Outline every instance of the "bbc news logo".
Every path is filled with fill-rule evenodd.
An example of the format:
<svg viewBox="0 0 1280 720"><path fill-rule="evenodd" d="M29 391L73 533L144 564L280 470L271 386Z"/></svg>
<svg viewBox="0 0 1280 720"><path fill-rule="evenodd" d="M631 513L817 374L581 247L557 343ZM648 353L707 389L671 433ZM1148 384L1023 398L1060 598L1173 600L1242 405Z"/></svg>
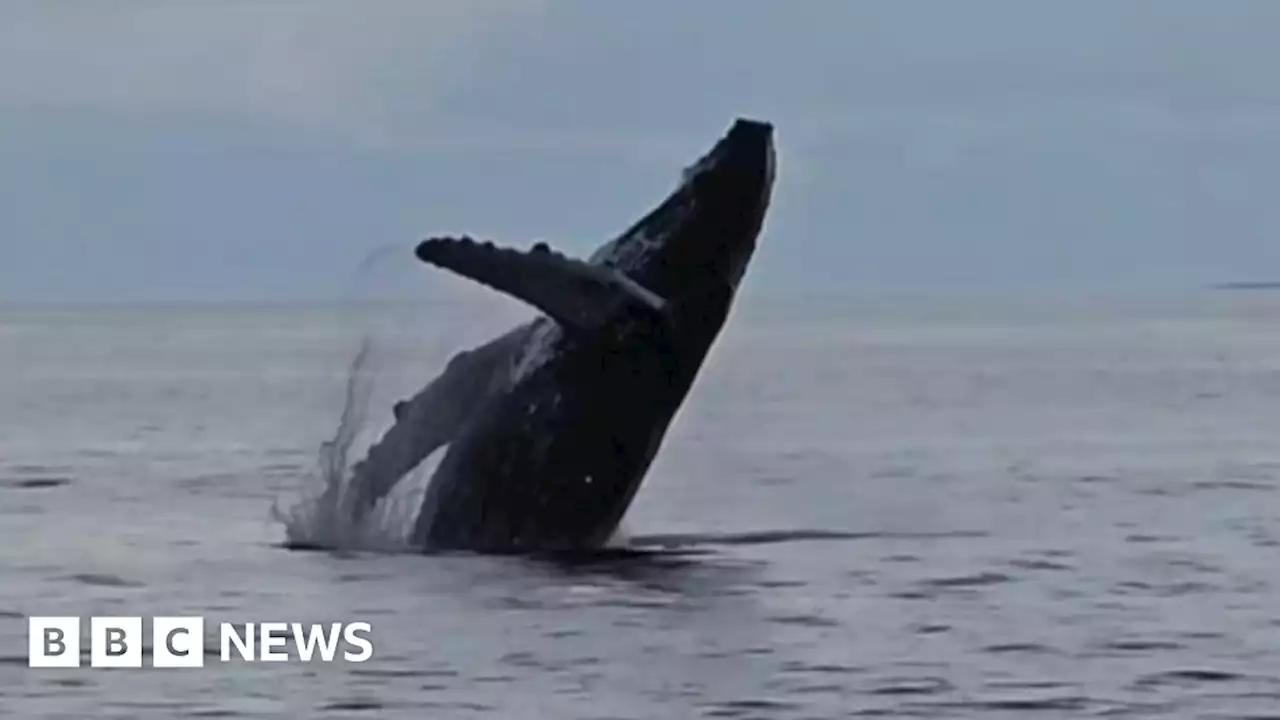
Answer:
<svg viewBox="0 0 1280 720"><path fill-rule="evenodd" d="M291 644L299 661L308 662L317 657L324 662L332 662L340 655L347 662L361 663L372 658L371 625L365 622L317 624L274 622L236 624L223 622L218 624L219 658L224 664L236 657L247 662L292 662L296 659L289 651ZM206 659L205 620L198 617L154 617L151 621L150 666L158 668L195 668L204 666ZM90 617L89 629L90 667L143 668L143 617ZM69 668L81 666L81 619L77 617L32 617L28 619L28 652L29 668Z"/></svg>

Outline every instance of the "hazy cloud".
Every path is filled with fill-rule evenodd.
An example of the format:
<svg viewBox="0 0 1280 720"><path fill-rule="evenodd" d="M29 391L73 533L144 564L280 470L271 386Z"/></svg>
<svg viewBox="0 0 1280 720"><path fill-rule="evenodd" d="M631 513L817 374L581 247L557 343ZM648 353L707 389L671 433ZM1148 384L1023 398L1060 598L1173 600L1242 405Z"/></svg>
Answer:
<svg viewBox="0 0 1280 720"><path fill-rule="evenodd" d="M1280 209L1271 191L1280 183L1279 1L1053 0L708 0L647 3L595 0L0 0L0 295L8 297L323 297L374 245L410 245L424 233L467 231L517 243L540 236L571 252L586 252L670 189L683 165L704 150L737 114L764 117L779 126L780 178L752 286L853 288L1182 285L1280 274Z"/></svg>
<svg viewBox="0 0 1280 720"><path fill-rule="evenodd" d="M308 0L135 0L128 2L10 0L0 5L0 109L23 111L70 110L104 112L131 116L160 114L278 125L297 131L341 132L366 141L428 115L436 93L467 78L465 69L482 51L491 34L540 11L546 0L498 0L475 2Z"/></svg>

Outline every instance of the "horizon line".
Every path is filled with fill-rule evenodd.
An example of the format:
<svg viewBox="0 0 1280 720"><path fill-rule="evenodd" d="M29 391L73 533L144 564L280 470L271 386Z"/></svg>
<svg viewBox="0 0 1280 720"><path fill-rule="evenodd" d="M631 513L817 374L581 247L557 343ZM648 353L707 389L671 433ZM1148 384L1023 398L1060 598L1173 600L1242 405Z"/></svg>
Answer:
<svg viewBox="0 0 1280 720"><path fill-rule="evenodd" d="M749 302L805 299L821 301L840 300L926 300L935 299L1032 298L1037 297L1081 301L1140 296L1267 293L1280 291L1280 281L1227 281L1174 286L1134 288L1084 288L1072 289L1059 287L994 289L984 288L885 289L881 288L836 289L776 288L743 291L738 298ZM392 299L323 297L261 298L220 298L216 297L111 299L33 300L0 297L0 312L25 311L228 310L304 310L399 306L408 307L428 305L475 305L490 302L487 295L449 296ZM492 297L504 297L495 293Z"/></svg>

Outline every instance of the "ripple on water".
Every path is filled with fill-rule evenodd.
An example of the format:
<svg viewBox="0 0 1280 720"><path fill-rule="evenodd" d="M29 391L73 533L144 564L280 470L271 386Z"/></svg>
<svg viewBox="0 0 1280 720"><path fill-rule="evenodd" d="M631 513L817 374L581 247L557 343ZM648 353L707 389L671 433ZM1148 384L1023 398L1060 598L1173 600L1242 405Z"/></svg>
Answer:
<svg viewBox="0 0 1280 720"><path fill-rule="evenodd" d="M581 636L585 634L583 630L568 628L560 628L545 631L542 636L549 639L567 639Z"/></svg>
<svg viewBox="0 0 1280 720"><path fill-rule="evenodd" d="M929 532L861 532L812 529L796 529L792 530L771 530L734 533L703 533L657 534L631 537L629 544L636 548L653 547L677 548L694 545L710 546L759 545L802 542L890 540L935 540L984 538L990 536L986 531L964 530Z"/></svg>
<svg viewBox="0 0 1280 720"><path fill-rule="evenodd" d="M348 671L353 677L364 677L382 679L407 678L450 678L459 676L458 670L443 668L412 669L358 668L354 668Z"/></svg>
<svg viewBox="0 0 1280 720"><path fill-rule="evenodd" d="M19 464L8 465L8 470L16 475L38 475L61 474L67 474L71 473L73 469L71 465L55 464Z"/></svg>
<svg viewBox="0 0 1280 720"><path fill-rule="evenodd" d="M989 586L1013 582L1016 578L1003 573L987 571L971 574L927 578L914 583L914 587L889 593L892 597L903 599L933 599L942 593L972 591Z"/></svg>
<svg viewBox="0 0 1280 720"><path fill-rule="evenodd" d="M777 624L804 627L822 628L839 627L840 623L833 619L814 614L798 613L800 614L789 614L772 616L767 618L767 621Z"/></svg>
<svg viewBox="0 0 1280 720"><path fill-rule="evenodd" d="M138 588L146 586L141 582L127 579L117 575L106 573L78 573L62 577L61 579L91 586L127 588Z"/></svg>
<svg viewBox="0 0 1280 720"><path fill-rule="evenodd" d="M890 695L923 695L928 696L948 693L955 690L955 686L944 678L933 676L923 677L889 677L876 679L870 687L862 691L869 695L883 696Z"/></svg>
<svg viewBox="0 0 1280 720"><path fill-rule="evenodd" d="M1015 680L992 680L985 683L985 687L995 690L1056 690L1064 688L1069 684L1060 681L1048 680Z"/></svg>
<svg viewBox="0 0 1280 720"><path fill-rule="evenodd" d="M352 698L332 701L320 706L319 710L326 711L367 712L376 712L385 709L387 706L375 699L369 698Z"/></svg>
<svg viewBox="0 0 1280 720"><path fill-rule="evenodd" d="M1010 566L1023 570L1061 572L1068 572L1076 570L1074 566L1070 564L1046 559L1034 558L1017 558L1007 561Z"/></svg>
<svg viewBox="0 0 1280 720"><path fill-rule="evenodd" d="M922 561L921 556L912 554L902 553L897 553L883 557L880 562L897 564L910 563L918 563Z"/></svg>
<svg viewBox="0 0 1280 720"><path fill-rule="evenodd" d="M1185 687L1201 684L1234 682L1253 679L1249 676L1238 673L1210 668L1186 668L1150 673L1139 677L1133 684L1135 688L1152 688L1173 685Z"/></svg>
<svg viewBox="0 0 1280 720"><path fill-rule="evenodd" d="M1045 711L1082 712L1101 704L1101 702L1087 697L1075 695L1055 695L1042 697L1003 697L973 700L960 704L969 709L987 711L1020 712Z"/></svg>
<svg viewBox="0 0 1280 720"><path fill-rule="evenodd" d="M762 714L766 714L797 711L803 707L799 703L769 699L743 699L721 702L707 705L704 716L722 718L758 717Z"/></svg>
<svg viewBox="0 0 1280 720"><path fill-rule="evenodd" d="M81 678L52 678L46 681L46 684L64 688L80 688L89 687L95 685L92 681Z"/></svg>
<svg viewBox="0 0 1280 720"><path fill-rule="evenodd" d="M301 472L305 469L302 464L293 462L278 462L262 465L261 470L264 474L271 475L293 475Z"/></svg>
<svg viewBox="0 0 1280 720"><path fill-rule="evenodd" d="M167 714L175 714L188 708L188 703L184 702L162 700L146 701L133 699L125 701L117 701L110 703L110 707L135 711L161 711Z"/></svg>
<svg viewBox="0 0 1280 720"><path fill-rule="evenodd" d="M1210 583L1189 581L1158 583L1131 580L1118 583L1110 589L1110 594L1124 596L1144 596L1168 598L1196 594L1206 594L1218 591L1219 587Z"/></svg>
<svg viewBox="0 0 1280 720"><path fill-rule="evenodd" d="M16 489L47 489L65 486L72 483L72 478L67 476L52 476L48 477L24 477L0 479L0 486Z"/></svg>
<svg viewBox="0 0 1280 720"><path fill-rule="evenodd" d="M1170 640L1142 639L1113 639L1102 643L1101 649L1127 653L1132 652L1147 652L1176 651L1186 649L1186 645Z"/></svg>
<svg viewBox="0 0 1280 720"><path fill-rule="evenodd" d="M1012 582L1015 578L1004 573L986 571L972 574L925 579L921 584L928 587L944 589L949 588L960 588L977 587Z"/></svg>
<svg viewBox="0 0 1280 720"><path fill-rule="evenodd" d="M1044 644L1033 642L1017 643L1019 642L987 645L979 651L990 654L1028 654L1055 655L1062 654L1060 650Z"/></svg>
<svg viewBox="0 0 1280 720"><path fill-rule="evenodd" d="M1123 541L1133 544L1167 544L1180 541L1182 538L1175 535L1167 535L1140 533L1134 533L1125 536Z"/></svg>
<svg viewBox="0 0 1280 720"><path fill-rule="evenodd" d="M831 674L846 675L866 672L865 668L854 666L838 664L812 664L799 661L786 661L781 666L782 672L808 674Z"/></svg>
<svg viewBox="0 0 1280 720"><path fill-rule="evenodd" d="M197 491L209 488L215 488L235 483L242 476L229 472L213 472L199 474L188 477L181 478L175 481L175 486L188 490Z"/></svg>
<svg viewBox="0 0 1280 720"><path fill-rule="evenodd" d="M1277 485L1272 481L1248 480L1240 479L1228 479L1224 480L1200 481L1192 484L1196 490L1226 490L1259 491L1267 492L1276 490Z"/></svg>
<svg viewBox="0 0 1280 720"><path fill-rule="evenodd" d="M534 653L525 651L508 652L497 661L502 664L522 668L538 668L542 666L542 662Z"/></svg>
<svg viewBox="0 0 1280 720"><path fill-rule="evenodd" d="M275 447L265 449L262 454L267 457L300 457L309 459L313 453L310 449L302 448L285 448Z"/></svg>

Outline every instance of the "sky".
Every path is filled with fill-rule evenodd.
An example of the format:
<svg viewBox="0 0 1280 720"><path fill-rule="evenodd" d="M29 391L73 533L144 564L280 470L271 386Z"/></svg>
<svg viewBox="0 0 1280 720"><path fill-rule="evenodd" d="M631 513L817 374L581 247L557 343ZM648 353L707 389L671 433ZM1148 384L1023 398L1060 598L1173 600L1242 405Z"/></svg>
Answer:
<svg viewBox="0 0 1280 720"><path fill-rule="evenodd" d="M440 272L417 266L411 250L423 236L465 232L524 247L540 239L582 255L619 232L674 188L682 168L711 146L738 115L766 119L776 125L779 166L773 209L746 284L753 290L840 293L1049 289L1081 293L1131 288L1196 288L1214 282L1280 279L1280 82L1280 4L1271 0L965 0L713 0L634 3L591 0L229 0L0 0L0 301L89 303L330 300L343 295L364 258L384 247L427 284Z"/></svg>

